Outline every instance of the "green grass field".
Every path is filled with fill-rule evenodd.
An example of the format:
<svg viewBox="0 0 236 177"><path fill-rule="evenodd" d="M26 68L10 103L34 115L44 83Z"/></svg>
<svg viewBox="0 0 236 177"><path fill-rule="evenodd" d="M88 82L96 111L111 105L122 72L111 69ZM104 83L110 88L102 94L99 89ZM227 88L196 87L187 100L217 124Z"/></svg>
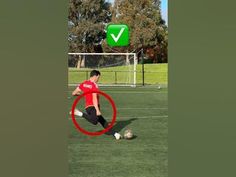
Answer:
<svg viewBox="0 0 236 177"><path fill-rule="evenodd" d="M113 67L100 69L102 76L100 82L102 84L114 84L116 83L121 84L133 82L133 72L130 72L129 76L131 78L127 77L127 76L129 72L123 72L126 71L133 71L133 66L131 67L124 66L120 66L118 67ZM145 83L148 84L167 84L167 82L168 64L145 64ZM88 79L89 72L86 72L86 69L80 69L79 71L75 68L69 68L68 76L70 84L79 83L83 81L84 80ZM138 64L140 65L137 65L137 84L142 84L142 65Z"/></svg>
<svg viewBox="0 0 236 177"><path fill-rule="evenodd" d="M135 138L131 140L122 139L118 141L111 136L107 135L103 135L95 137L90 137L82 134L75 128L69 115L69 131L68 140L69 144L68 148L69 156L69 177L106 177L110 176L115 177L167 177L167 154L168 152L167 145L168 127L167 129L168 115L168 110L167 89L148 88L139 88L102 88L100 89L111 96L115 102L118 111L116 123L113 128L123 134L124 130L128 128L132 129L135 136ZM101 98L101 109L102 113L107 120L110 121L112 116L111 106L109 104L105 99ZM77 121L84 129L91 131L103 130L100 125L92 125L82 118L78 118ZM73 98L69 99L68 110L69 111L73 102ZM81 109L84 107L82 102L77 106ZM73 87L69 87L68 97L69 96Z"/></svg>

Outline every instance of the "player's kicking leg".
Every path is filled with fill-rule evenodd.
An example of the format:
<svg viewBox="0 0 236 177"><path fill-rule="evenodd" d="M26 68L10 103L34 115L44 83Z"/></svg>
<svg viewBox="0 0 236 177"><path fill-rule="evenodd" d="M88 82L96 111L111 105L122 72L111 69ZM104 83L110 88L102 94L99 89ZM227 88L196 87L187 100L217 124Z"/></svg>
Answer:
<svg viewBox="0 0 236 177"><path fill-rule="evenodd" d="M108 126L108 124L106 120L101 115L99 116L96 115L96 110L93 106L91 107L86 108L87 115L86 113L83 113L83 117L89 121L90 122L96 125L98 122L104 127L102 128L107 128ZM109 131L109 134L113 135L117 140L121 139L121 135L113 130L111 128Z"/></svg>
<svg viewBox="0 0 236 177"><path fill-rule="evenodd" d="M101 115L96 117L98 117L98 122L105 128L109 127L108 126L108 122L104 119L105 118ZM121 139L121 135L120 134L116 132L111 128L109 131L109 133L113 135L117 140Z"/></svg>

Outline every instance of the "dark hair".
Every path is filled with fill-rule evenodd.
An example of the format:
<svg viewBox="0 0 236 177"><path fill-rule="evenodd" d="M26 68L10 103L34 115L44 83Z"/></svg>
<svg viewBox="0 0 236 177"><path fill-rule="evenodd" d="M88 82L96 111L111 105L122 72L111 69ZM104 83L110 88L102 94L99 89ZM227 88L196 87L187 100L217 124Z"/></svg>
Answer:
<svg viewBox="0 0 236 177"><path fill-rule="evenodd" d="M97 70L92 70L90 73L90 77L101 75L101 73Z"/></svg>

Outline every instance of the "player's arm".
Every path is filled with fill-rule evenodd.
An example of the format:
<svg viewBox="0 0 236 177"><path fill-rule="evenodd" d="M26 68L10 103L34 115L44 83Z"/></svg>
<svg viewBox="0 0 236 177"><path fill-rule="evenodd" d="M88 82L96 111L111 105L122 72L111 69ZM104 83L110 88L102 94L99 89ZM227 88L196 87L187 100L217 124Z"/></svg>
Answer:
<svg viewBox="0 0 236 177"><path fill-rule="evenodd" d="M93 93L93 104L96 110L97 115L101 115L101 114L98 104L97 93Z"/></svg>
<svg viewBox="0 0 236 177"><path fill-rule="evenodd" d="M77 96L83 92L81 90L78 86L72 93L73 96Z"/></svg>

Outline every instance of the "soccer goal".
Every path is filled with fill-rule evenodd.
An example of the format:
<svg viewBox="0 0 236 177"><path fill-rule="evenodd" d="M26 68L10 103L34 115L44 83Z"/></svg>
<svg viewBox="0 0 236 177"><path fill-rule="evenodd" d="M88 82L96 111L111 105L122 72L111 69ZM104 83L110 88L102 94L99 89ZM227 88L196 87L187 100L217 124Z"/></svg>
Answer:
<svg viewBox="0 0 236 177"><path fill-rule="evenodd" d="M89 75L91 70L96 69L101 72L101 78L99 81L99 85L104 86L127 86L136 87L136 70L137 60L136 53L68 53L68 66L69 68L68 73L68 82L70 87L74 85L82 82L85 80L89 79Z"/></svg>

